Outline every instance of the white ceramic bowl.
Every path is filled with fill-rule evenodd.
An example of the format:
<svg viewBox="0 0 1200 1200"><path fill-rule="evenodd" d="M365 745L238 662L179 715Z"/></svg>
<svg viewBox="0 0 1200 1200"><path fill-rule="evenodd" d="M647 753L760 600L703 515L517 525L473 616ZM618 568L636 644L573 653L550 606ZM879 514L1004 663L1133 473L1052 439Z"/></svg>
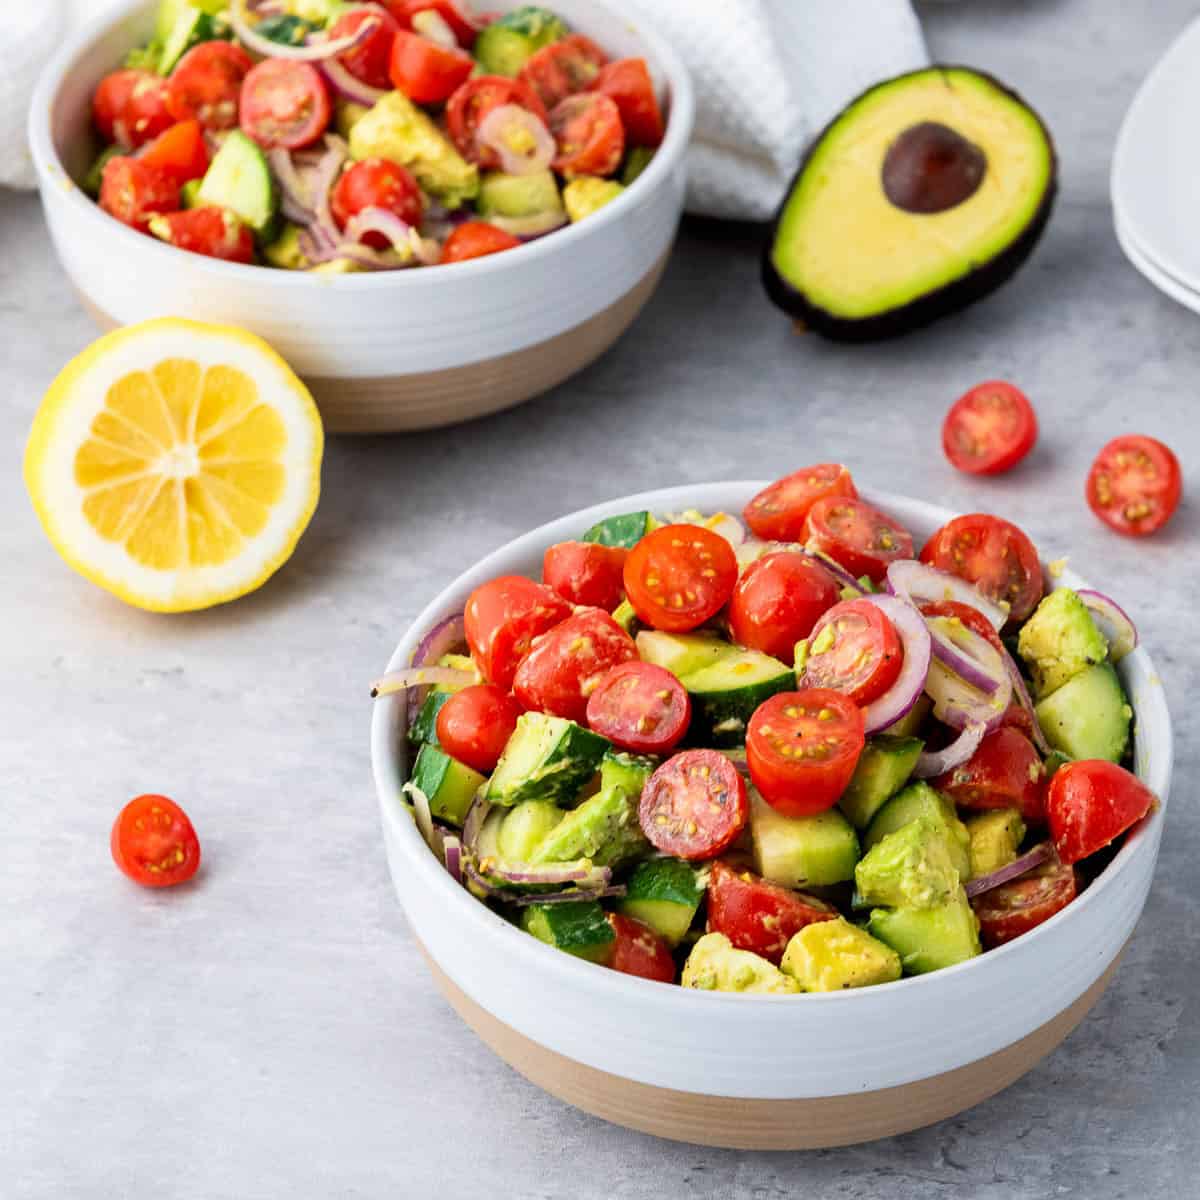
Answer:
<svg viewBox="0 0 1200 1200"><path fill-rule="evenodd" d="M155 0L130 0L72 36L45 68L30 108L29 136L46 216L60 261L91 314L105 327L170 315L242 325L269 340L311 385L332 431L376 431L428 427L496 411L545 390L591 362L622 333L651 294L665 263L683 207L686 150L693 122L693 94L686 70L674 51L640 21L615 15L597 0L554 0L554 10L616 57L645 56L666 107L667 137L647 170L623 195L583 222L504 254L445 267L331 277L231 264L170 248L109 218L78 187L98 149L90 127L90 99L96 85L152 29ZM488 0L491 9L516 8L521 0Z"/></svg>
<svg viewBox="0 0 1200 1200"><path fill-rule="evenodd" d="M517 930L453 882L420 837L399 795L406 769L403 697L377 704L372 723L372 758L392 879L409 921L457 1007L496 1049L550 1090L613 1119L670 1136L735 1145L806 1146L861 1140L919 1125L966 1107L1010 1082L1060 1041L1095 1000L1142 910L1152 877L1163 823L1162 807L1135 830L1103 874L1067 909L1020 939L969 962L928 975L852 992L798 997L758 997L694 991L647 982L574 959ZM538 575L545 546L572 537L606 515L629 510L676 511L687 507L737 513L764 483L736 482L675 487L626 497L563 517L514 540L463 573L421 613L395 650L390 669L407 665L422 635L439 619L461 609L473 588L502 572ZM1121 661L1119 670L1136 712L1136 771L1165 803L1171 775L1173 739L1163 689L1147 652L1141 648ZM779 1127L764 1136L760 1123L783 1101L797 1101L797 1121L811 1117L803 1102L845 1097L844 1122L835 1128ZM927 503L870 491L863 495L905 523L920 541L954 514ZM737 1128L704 1129L686 1115L691 1098L739 1097L753 1119ZM613 1101L613 1080L648 1086ZM644 1110L666 1096L680 1118ZM1118 598L1136 613L1136 595ZM1083 586L1069 571L1061 582Z"/></svg>

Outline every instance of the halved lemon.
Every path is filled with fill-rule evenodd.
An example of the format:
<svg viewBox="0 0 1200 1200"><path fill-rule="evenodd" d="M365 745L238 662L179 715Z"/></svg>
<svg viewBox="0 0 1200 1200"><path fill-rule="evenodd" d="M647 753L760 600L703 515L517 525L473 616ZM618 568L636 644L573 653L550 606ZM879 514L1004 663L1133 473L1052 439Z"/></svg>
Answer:
<svg viewBox="0 0 1200 1200"><path fill-rule="evenodd" d="M236 328L163 318L124 328L99 339L66 366L50 387L35 417L23 464L26 484L45 532L64 559L82 575L136 607L163 612L189 611L228 601L258 588L289 558L318 501L324 433L310 392L266 341Z"/></svg>

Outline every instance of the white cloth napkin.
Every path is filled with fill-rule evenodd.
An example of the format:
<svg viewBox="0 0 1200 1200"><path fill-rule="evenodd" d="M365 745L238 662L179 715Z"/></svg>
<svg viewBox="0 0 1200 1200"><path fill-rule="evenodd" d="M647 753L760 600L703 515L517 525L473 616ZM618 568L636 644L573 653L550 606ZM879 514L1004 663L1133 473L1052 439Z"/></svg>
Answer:
<svg viewBox="0 0 1200 1200"><path fill-rule="evenodd" d="M689 159L688 211L715 217L762 220L773 215L807 143L843 105L875 82L927 64L928 58L920 27L909 0L620 0L630 11L642 13L679 53L691 71L697 97L696 127Z"/></svg>
<svg viewBox="0 0 1200 1200"><path fill-rule="evenodd" d="M59 43L64 30L65 16L62 0L36 0L36 2L4 5L4 32L0 42L0 186L30 189L36 186L33 164L26 138L26 121L30 99L41 69Z"/></svg>

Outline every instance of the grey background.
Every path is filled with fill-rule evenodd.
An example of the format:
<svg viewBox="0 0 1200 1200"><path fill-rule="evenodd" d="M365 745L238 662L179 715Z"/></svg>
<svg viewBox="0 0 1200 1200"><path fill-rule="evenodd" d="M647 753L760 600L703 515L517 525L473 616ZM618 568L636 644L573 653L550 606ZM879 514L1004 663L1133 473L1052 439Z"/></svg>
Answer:
<svg viewBox="0 0 1200 1200"><path fill-rule="evenodd" d="M134 612L72 575L41 536L19 478L24 437L41 394L60 365L94 335L56 266L33 198L0 198L0 325L5 384L0 400L0 564L0 1194L10 1198L392 1196L864 1197L1107 1198L1194 1195L1200 1173L1196 873L1200 835L1190 807L1197 780L1196 662L1189 646L1198 516L1191 500L1164 536L1142 544L1111 536L1085 510L1081 482L1096 448L1116 432L1138 429L1170 440L1195 484L1199 322L1148 286L1123 260L1112 235L1106 183L1111 144L1137 83L1194 11L1184 0L1132 6L1117 0L976 0L925 9L934 55L991 68L1039 105L1061 147L1063 192L1045 241L1026 270L996 297L933 330L881 347L839 348L794 335L757 286L758 231L688 225L659 294L622 344L580 379L525 408L451 432L329 445L321 509L292 562L258 594L217 612L167 619ZM964 1116L923 1132L851 1150L778 1156L691 1149L627 1133L559 1105L495 1060L435 994L389 886L368 772L366 683L425 600L475 557L561 511L657 484L774 475L827 456L845 458L863 481L960 507L996 509L1034 532L1046 558L1065 553L1133 610L1164 675L1175 717L1178 755L1173 804L1155 888L1116 982L1083 1027L1023 1081ZM937 442L942 412L966 387L994 375L1014 378L1037 403L1044 429L1035 455L1007 478L975 482L948 469ZM125 798L145 790L164 790L187 806L202 837L207 866L194 886L167 895L140 891L119 877L107 855L108 826Z"/></svg>

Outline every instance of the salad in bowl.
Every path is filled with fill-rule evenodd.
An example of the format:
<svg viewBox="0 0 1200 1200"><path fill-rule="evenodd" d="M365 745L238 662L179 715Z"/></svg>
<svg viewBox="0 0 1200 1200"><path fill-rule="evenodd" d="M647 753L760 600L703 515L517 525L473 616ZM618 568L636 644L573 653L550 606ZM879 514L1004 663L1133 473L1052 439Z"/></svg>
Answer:
<svg viewBox="0 0 1200 1200"><path fill-rule="evenodd" d="M456 883L526 935L603 968L700 991L783 996L863 990L953 967L1024 937L1071 906L1102 872L1127 834L1156 808L1156 797L1130 768L1134 714L1116 665L1138 642L1132 621L1111 598L1063 585L1019 527L981 512L949 519L918 547L902 522L861 498L846 466L826 463L803 468L757 493L740 513L618 511L546 549L540 579L506 573L477 582L462 608L429 630L407 666L376 681L375 695L404 694L411 765L403 791L422 837Z"/></svg>

